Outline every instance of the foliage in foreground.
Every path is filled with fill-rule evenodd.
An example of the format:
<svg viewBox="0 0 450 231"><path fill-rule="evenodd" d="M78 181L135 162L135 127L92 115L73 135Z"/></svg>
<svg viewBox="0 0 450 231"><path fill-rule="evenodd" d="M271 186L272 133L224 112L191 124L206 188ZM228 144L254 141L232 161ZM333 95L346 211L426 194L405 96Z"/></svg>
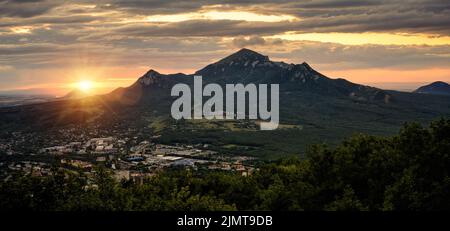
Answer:
<svg viewBox="0 0 450 231"><path fill-rule="evenodd" d="M0 183L0 210L7 210L450 210L450 120L441 120L431 124L429 128L424 128L417 124L406 124L397 136L385 138L363 135L354 136L333 149L322 146L314 146L308 152L306 160L286 159L262 166L258 172L249 177L243 177L233 173L219 172L198 173L186 170L162 173L146 180L142 185L131 182L115 182L104 170L97 171L94 184L99 187L90 187L86 179L76 174L55 170L54 176L37 178L28 176L20 176Z"/></svg>

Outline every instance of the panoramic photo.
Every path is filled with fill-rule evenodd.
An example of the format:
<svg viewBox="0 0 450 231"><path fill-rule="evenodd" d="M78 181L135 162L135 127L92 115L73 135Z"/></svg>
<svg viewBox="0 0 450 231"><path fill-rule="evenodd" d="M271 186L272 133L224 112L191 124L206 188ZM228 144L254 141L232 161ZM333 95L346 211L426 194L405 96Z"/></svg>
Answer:
<svg viewBox="0 0 450 231"><path fill-rule="evenodd" d="M0 211L170 211L187 212L175 216L174 225L206 228L224 226L268 228L277 221L276 211L438 211L450 209L450 2L445 0L315 0L295 1L255 0L179 1L165 0L133 1L117 0L83 1L31 0L0 0ZM222 220L189 217L188 211L218 211L235 216ZM247 219L238 211L265 211L262 215Z"/></svg>

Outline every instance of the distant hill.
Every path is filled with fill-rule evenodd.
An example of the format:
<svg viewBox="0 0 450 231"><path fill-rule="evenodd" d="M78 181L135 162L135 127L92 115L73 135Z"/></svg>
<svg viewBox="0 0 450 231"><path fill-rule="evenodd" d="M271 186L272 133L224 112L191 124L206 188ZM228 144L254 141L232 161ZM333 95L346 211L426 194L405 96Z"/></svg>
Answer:
<svg viewBox="0 0 450 231"><path fill-rule="evenodd" d="M44 95L16 95L12 94L2 95L0 92L0 107L7 107L25 105L30 104L34 104L53 101L55 98L54 96Z"/></svg>
<svg viewBox="0 0 450 231"><path fill-rule="evenodd" d="M58 100L73 99L78 99L90 96L91 95L83 91L78 89L74 89L65 95L57 99L60 99Z"/></svg>
<svg viewBox="0 0 450 231"><path fill-rule="evenodd" d="M450 85L447 83L440 81L436 81L438 82L434 82L428 85L423 86L414 91L416 93L430 94L441 95L450 95Z"/></svg>

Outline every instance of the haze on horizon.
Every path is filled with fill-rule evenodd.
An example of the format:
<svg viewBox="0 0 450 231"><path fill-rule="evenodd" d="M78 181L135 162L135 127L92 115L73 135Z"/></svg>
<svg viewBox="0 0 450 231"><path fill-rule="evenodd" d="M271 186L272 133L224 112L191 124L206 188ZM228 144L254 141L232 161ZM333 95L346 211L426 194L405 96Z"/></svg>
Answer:
<svg viewBox="0 0 450 231"><path fill-rule="evenodd" d="M92 82L92 90L98 93L104 93L117 87L129 85L150 68L166 73L184 72L190 73L245 47L269 56L273 60L279 60L291 63L307 62L318 71L332 78L340 77L355 82L389 89L410 90L424 84L439 80L450 82L450 2L446 0L312 0L304 1L246 0L186 1L158 0L142 1L110 0L90 1L26 0L0 0L0 92L30 92L44 94L63 95L81 83Z"/></svg>

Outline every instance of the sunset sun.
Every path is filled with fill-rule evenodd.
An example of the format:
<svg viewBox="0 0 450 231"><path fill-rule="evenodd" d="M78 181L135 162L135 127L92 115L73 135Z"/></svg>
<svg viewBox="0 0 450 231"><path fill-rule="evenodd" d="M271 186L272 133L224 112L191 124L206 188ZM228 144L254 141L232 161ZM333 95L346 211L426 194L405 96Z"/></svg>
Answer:
<svg viewBox="0 0 450 231"><path fill-rule="evenodd" d="M91 90L93 87L93 83L91 81L85 80L83 81L78 82L77 86L79 90L86 92Z"/></svg>

